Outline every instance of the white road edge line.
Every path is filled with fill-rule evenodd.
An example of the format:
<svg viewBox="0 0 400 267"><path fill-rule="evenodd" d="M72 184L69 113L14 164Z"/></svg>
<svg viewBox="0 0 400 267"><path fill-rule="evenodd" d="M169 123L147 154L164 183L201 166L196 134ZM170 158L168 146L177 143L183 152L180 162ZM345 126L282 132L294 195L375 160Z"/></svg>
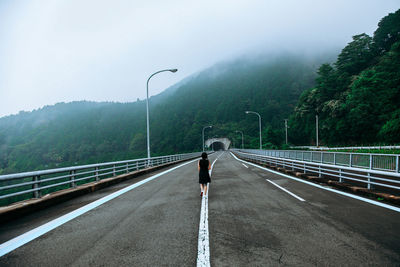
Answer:
<svg viewBox="0 0 400 267"><path fill-rule="evenodd" d="M243 166L247 168L250 168L248 166L243 163L242 164Z"/></svg>
<svg viewBox="0 0 400 267"><path fill-rule="evenodd" d="M268 179L266 179L266 180L280 189L284 191L297 199L301 201L305 201L304 199L291 192L277 184Z"/></svg>
<svg viewBox="0 0 400 267"><path fill-rule="evenodd" d="M191 163L198 160L198 158L195 159L177 166L152 176L134 184L124 188L111 194L75 210L64 215L47 223L29 231L8 241L4 243L0 244L0 257L35 239L46 233L87 212L117 197L129 191L161 176L179 168L183 166Z"/></svg>
<svg viewBox="0 0 400 267"><path fill-rule="evenodd" d="M262 167L256 164L251 163L237 158L232 152L230 152L235 159L241 162L246 162L246 163L259 168L278 175L297 181L303 183L322 189L352 198L378 206L398 212L400 212L400 208L383 203L382 203L372 200L355 195L337 190L335 189L324 187L320 185L297 178L275 171Z"/></svg>
<svg viewBox="0 0 400 267"><path fill-rule="evenodd" d="M197 265L199 267L210 267L210 259L209 242L208 219L208 199L210 184L208 184L207 188L207 198L203 194L200 215L199 233L198 238L198 244ZM211 166L210 172L210 176L211 176L213 169L215 163L218 159L223 153L221 153L214 161Z"/></svg>

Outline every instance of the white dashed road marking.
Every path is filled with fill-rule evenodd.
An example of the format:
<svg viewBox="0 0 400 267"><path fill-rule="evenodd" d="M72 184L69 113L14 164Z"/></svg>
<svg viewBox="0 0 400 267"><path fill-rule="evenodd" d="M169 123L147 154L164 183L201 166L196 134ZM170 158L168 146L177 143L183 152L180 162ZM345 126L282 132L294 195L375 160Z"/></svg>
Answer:
<svg viewBox="0 0 400 267"><path fill-rule="evenodd" d="M231 153L233 157L237 160L241 162L245 162L248 164L253 166L267 171L299 182L307 184L314 187L320 188L320 189L332 192L349 197L355 199L377 206L378 206L398 212L400 212L400 208L383 203L382 203L362 197L330 188L326 187L307 181L302 180L279 172L262 167L256 164L244 161L238 158L232 153Z"/></svg>
<svg viewBox="0 0 400 267"><path fill-rule="evenodd" d="M305 201L304 199L298 196L284 188L275 183L268 179L265 179L269 182L280 189L289 194L297 199L301 201Z"/></svg>

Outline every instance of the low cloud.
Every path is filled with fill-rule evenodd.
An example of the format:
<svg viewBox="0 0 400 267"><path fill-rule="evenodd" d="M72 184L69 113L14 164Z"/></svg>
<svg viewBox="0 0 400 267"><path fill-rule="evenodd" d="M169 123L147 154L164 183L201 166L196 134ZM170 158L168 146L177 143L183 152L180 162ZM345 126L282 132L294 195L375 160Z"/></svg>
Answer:
<svg viewBox="0 0 400 267"><path fill-rule="evenodd" d="M146 93L146 79L155 71L166 68L179 68L178 73L163 73L152 79L150 85L150 94L154 95L190 75L218 62L246 54L259 53L270 51L325 51L342 47L351 40L351 36L363 32L372 34L381 18L398 9L398 1L361 0L345 1L246 0L232 1L140 1L90 1L48 1L13 2L0 4L0 75L0 116L16 113L21 110L31 110L46 105L64 101L84 100L129 102L144 98Z"/></svg>

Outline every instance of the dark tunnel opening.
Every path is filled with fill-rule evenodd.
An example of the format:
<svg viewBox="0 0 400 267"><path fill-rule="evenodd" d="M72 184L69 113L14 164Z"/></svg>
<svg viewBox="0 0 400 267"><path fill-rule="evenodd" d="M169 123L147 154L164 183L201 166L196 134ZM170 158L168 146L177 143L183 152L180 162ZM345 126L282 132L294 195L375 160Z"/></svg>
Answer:
<svg viewBox="0 0 400 267"><path fill-rule="evenodd" d="M220 142L213 142L211 145L212 149L215 151L225 150L225 146L224 143Z"/></svg>

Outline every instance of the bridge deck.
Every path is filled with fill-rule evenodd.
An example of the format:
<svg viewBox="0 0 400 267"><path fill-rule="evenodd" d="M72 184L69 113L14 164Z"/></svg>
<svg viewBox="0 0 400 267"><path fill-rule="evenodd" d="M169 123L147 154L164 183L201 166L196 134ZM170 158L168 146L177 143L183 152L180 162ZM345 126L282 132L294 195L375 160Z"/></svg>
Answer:
<svg viewBox="0 0 400 267"><path fill-rule="evenodd" d="M300 183L235 160L229 152L223 152L214 167L208 202L209 222L210 260L213 266L275 265L279 264L308 266L313 265L397 265L400 261L400 213ZM138 187L68 222L1 257L0 266L56 266L61 265L90 266L138 266L157 265L196 266L201 200L199 194L196 162L192 162ZM1 226L0 231L0 243L4 242L42 224L129 185L125 183L105 190L69 201ZM266 180L268 179L306 201L299 200ZM209 160L214 160L219 154L213 154Z"/></svg>

